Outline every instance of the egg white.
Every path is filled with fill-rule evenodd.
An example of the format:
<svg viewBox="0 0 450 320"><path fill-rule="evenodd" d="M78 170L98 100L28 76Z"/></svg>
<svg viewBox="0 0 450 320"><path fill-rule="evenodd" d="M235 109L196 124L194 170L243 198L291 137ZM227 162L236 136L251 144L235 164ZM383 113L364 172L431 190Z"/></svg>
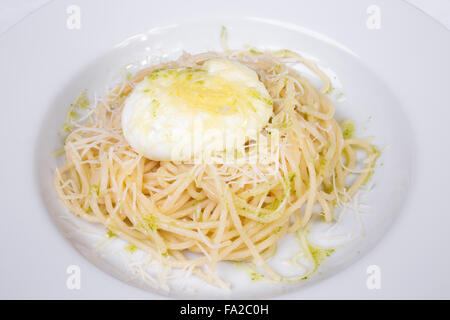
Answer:
<svg viewBox="0 0 450 320"><path fill-rule="evenodd" d="M264 85L258 78L256 72L237 62L219 58L206 61L200 68L187 68L156 70L137 84L126 100L122 114L122 127L125 138L135 151L152 160L167 161L184 161L201 158L226 151L231 153L233 148L242 146L247 141L254 138L268 122L273 113L272 101Z"/></svg>

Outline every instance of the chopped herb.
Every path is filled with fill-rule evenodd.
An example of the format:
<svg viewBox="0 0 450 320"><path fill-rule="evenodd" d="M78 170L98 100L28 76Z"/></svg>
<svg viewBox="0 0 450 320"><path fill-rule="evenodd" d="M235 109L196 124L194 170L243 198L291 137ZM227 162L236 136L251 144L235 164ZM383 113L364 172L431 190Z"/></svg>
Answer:
<svg viewBox="0 0 450 320"><path fill-rule="evenodd" d="M251 53L255 55L261 55L264 53L259 51L258 51L252 48L248 51Z"/></svg>
<svg viewBox="0 0 450 320"><path fill-rule="evenodd" d="M160 102L158 100L154 99L151 102L151 103L153 107L153 111L152 113L153 117L156 117L157 115L157 110L159 107L160 106Z"/></svg>
<svg viewBox="0 0 450 320"><path fill-rule="evenodd" d="M280 227L276 228L273 232L273 234L278 234L282 229L281 225Z"/></svg>
<svg viewBox="0 0 450 320"><path fill-rule="evenodd" d="M289 176L289 181L292 182L294 181L296 174L295 173L291 173Z"/></svg>
<svg viewBox="0 0 450 320"><path fill-rule="evenodd" d="M372 146L373 153L375 154L375 158L373 162L369 168L369 172L365 179L364 180L362 185L365 185L369 181L372 176L374 172L376 162L381 155L381 150L376 146Z"/></svg>
<svg viewBox="0 0 450 320"><path fill-rule="evenodd" d="M56 151L52 152L52 156L54 157L58 157L64 154L65 153L65 149L63 148L59 148L61 149L55 150Z"/></svg>
<svg viewBox="0 0 450 320"><path fill-rule="evenodd" d="M90 188L90 194L94 196L99 196L100 194L99 186L97 185L91 185Z"/></svg>
<svg viewBox="0 0 450 320"><path fill-rule="evenodd" d="M328 89L325 93L326 94L330 94L336 89L330 84L329 88Z"/></svg>
<svg viewBox="0 0 450 320"><path fill-rule="evenodd" d="M251 275L251 280L255 281L262 280L264 277L265 276L261 274L256 272L253 272L249 275Z"/></svg>
<svg viewBox="0 0 450 320"><path fill-rule="evenodd" d="M133 253L138 249L137 246L136 246L133 244L128 244L124 249L129 252L132 253Z"/></svg>
<svg viewBox="0 0 450 320"><path fill-rule="evenodd" d="M308 247L316 265L318 266L319 265L336 250L334 249L326 249L317 247L312 245L308 243Z"/></svg>
<svg viewBox="0 0 450 320"><path fill-rule="evenodd" d="M220 35L222 47L225 50L223 51L228 51L228 47L227 44L228 39L227 28L224 26L222 26L221 31L221 35Z"/></svg>
<svg viewBox="0 0 450 320"><path fill-rule="evenodd" d="M340 122L340 125L342 129L343 138L345 139L349 139L353 137L354 136L355 128L353 121L347 119Z"/></svg>
<svg viewBox="0 0 450 320"><path fill-rule="evenodd" d="M247 94L254 98L255 98L269 105L272 105L273 103L271 97L266 97L264 96L259 92L255 89L254 88L250 88L247 90Z"/></svg>
<svg viewBox="0 0 450 320"><path fill-rule="evenodd" d="M116 237L116 235L113 231L109 230L107 232L107 236L108 238L112 238Z"/></svg>
<svg viewBox="0 0 450 320"><path fill-rule="evenodd" d="M158 221L156 217L150 214L143 217L143 226L145 230L148 230L155 231L158 229L158 225L157 223Z"/></svg>
<svg viewBox="0 0 450 320"><path fill-rule="evenodd" d="M61 129L62 132L66 132L67 133L72 131L72 121L76 119L80 116L78 112L75 110L86 109L89 107L90 103L87 97L86 91L83 91L77 98L74 103L71 104L68 111L66 115L65 123L63 125Z"/></svg>
<svg viewBox="0 0 450 320"><path fill-rule="evenodd" d="M289 185L291 190L295 195L296 191L295 184L295 180L296 174L295 173L291 173L289 176Z"/></svg>
<svg viewBox="0 0 450 320"><path fill-rule="evenodd" d="M75 102L71 105L73 108L74 109L86 109L89 107L90 103L87 97L86 92L87 91L83 91L77 98Z"/></svg>
<svg viewBox="0 0 450 320"><path fill-rule="evenodd" d="M274 199L270 204L263 208L270 211L276 211L279 207L281 203L280 199ZM258 215L260 217L264 216L267 213L259 212Z"/></svg>

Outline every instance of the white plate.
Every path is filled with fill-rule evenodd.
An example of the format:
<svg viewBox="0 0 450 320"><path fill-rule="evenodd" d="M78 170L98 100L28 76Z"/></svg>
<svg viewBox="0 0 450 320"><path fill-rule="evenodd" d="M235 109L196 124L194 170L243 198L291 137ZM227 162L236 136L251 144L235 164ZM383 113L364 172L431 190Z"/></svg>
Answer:
<svg viewBox="0 0 450 320"><path fill-rule="evenodd" d="M90 240L58 217L65 213L56 198L51 185L51 176L57 162L49 154L59 147L57 133L69 104L83 90L100 93L113 84L124 65L142 61L156 53L170 58L183 50L194 52L220 48L218 38L221 25L229 27L230 47L237 48L245 44L296 50L316 59L322 67L337 74L347 101L337 103L337 116L354 118L362 135L375 135L377 144L386 148L374 178L375 186L365 200L371 205L365 218L366 236L337 252L341 254L323 264L320 274L302 283L278 285L248 281L242 273L224 266L224 272L234 284L232 292L224 292L198 282L189 284L189 290L185 289L186 283L176 282L169 296L195 298L207 297L360 298L450 297L450 278L445 275L450 265L447 247L450 237L448 231L450 207L447 200L450 156L446 140L450 137L446 119L450 114L446 93L449 85L447 74L450 70L450 36L448 31L412 7L402 2L362 1L276 1L228 1L223 3L168 1L151 3L142 1L78 1L77 5L81 11L81 29L67 29L69 1L52 2L0 37L0 61L3 115L1 122L2 149L0 190L5 218L0 226L1 242L0 296L10 298L158 298L163 291L142 291L106 275L105 271L124 281L129 281L129 275L118 259L100 255L94 248L97 240ZM81 290L69 290L66 286L68 265L78 265L81 271ZM369 290L366 284L369 265L377 265L381 271L381 290ZM370 29L366 23L379 9L380 29ZM69 241L64 239L58 229L70 237ZM84 255L77 254L73 246Z"/></svg>

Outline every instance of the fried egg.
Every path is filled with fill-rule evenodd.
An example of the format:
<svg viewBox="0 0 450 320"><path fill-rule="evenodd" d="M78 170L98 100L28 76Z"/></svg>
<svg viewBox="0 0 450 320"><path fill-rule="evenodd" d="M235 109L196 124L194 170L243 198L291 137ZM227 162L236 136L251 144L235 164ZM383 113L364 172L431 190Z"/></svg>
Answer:
<svg viewBox="0 0 450 320"><path fill-rule="evenodd" d="M125 138L135 151L152 160L165 161L187 161L200 156L218 154L243 145L251 139L255 139L262 128L266 126L273 113L272 99L256 72L240 63L226 59L216 58L205 61L200 67L155 70L136 85L125 101L122 116L122 127Z"/></svg>

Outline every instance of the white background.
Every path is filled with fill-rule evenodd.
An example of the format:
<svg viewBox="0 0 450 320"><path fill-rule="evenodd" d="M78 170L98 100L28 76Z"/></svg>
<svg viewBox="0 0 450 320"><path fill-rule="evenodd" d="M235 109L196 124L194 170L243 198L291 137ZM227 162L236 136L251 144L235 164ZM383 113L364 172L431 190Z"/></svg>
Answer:
<svg viewBox="0 0 450 320"><path fill-rule="evenodd" d="M51 0L0 0L0 34L6 31L12 26L24 18L30 13L49 2ZM450 29L450 0L404 0L414 5ZM75 4L76 0L73 0Z"/></svg>

